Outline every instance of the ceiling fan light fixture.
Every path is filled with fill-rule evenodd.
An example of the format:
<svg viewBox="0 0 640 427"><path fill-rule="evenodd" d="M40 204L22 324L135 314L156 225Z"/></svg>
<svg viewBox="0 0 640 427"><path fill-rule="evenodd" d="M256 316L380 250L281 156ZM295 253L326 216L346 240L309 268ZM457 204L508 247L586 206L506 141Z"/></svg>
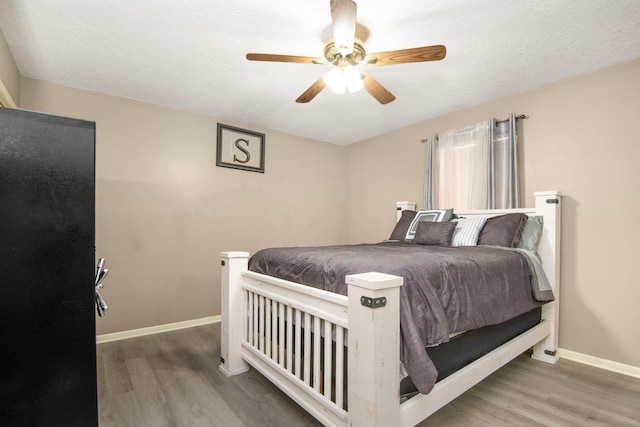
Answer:
<svg viewBox="0 0 640 427"><path fill-rule="evenodd" d="M341 67L335 67L328 72L324 77L324 81L327 86L333 92L337 94L344 94L346 87L343 71Z"/></svg>
<svg viewBox="0 0 640 427"><path fill-rule="evenodd" d="M344 66L344 71L343 75L344 77L344 81L350 93L354 93L363 88L364 85L361 77L359 72L351 65Z"/></svg>
<svg viewBox="0 0 640 427"><path fill-rule="evenodd" d="M352 65L347 65L345 66L339 66L334 68L327 73L324 78L324 81L331 91L338 94L344 94L347 89L351 94L363 88L364 85L359 72Z"/></svg>

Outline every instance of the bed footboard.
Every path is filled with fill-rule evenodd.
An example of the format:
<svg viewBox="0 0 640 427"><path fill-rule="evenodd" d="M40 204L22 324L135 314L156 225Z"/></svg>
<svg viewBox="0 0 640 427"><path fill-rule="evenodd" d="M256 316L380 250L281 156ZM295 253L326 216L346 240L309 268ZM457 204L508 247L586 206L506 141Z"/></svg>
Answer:
<svg viewBox="0 0 640 427"><path fill-rule="evenodd" d="M348 297L247 271L248 252L223 252L222 257L222 306L221 359L220 370L228 376L245 372L250 364L273 382L306 410L327 425L356 425L379 426L397 425L399 421L399 290L403 278L379 273L368 273L347 276ZM345 381L345 366L349 367L349 385ZM344 352L346 343L351 351ZM345 352L348 360L345 365Z"/></svg>
<svg viewBox="0 0 640 427"><path fill-rule="evenodd" d="M366 273L346 276L349 300L349 426L398 426L400 421L400 375L399 371L400 349L400 287L404 281L401 277L379 273Z"/></svg>

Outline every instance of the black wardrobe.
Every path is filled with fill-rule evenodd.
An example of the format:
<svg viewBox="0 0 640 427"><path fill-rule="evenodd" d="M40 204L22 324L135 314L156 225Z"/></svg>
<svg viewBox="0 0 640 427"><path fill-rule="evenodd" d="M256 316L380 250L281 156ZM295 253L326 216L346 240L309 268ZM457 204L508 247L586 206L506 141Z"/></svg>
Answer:
<svg viewBox="0 0 640 427"><path fill-rule="evenodd" d="M0 108L0 426L97 426L96 344L94 295L95 253L95 123L12 109Z"/></svg>

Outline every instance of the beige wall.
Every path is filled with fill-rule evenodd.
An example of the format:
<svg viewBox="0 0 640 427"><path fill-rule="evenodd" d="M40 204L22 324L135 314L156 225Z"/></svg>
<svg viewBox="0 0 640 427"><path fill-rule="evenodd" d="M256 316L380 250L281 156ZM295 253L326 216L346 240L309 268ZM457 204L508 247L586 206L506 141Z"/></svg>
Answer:
<svg viewBox="0 0 640 427"><path fill-rule="evenodd" d="M522 159L523 204L533 206L532 192L542 190L560 190L563 194L562 288L560 338L561 348L640 367L640 273L636 267L640 229L634 215L640 211L640 133L637 128L640 115L640 60L632 62L521 94L443 116L347 147L347 242L378 241L388 237L394 224L396 200L413 200L422 205L422 178L425 147L420 141L434 133L475 123L490 117L504 118L511 112L528 114L529 118L521 122L519 140Z"/></svg>
<svg viewBox="0 0 640 427"><path fill-rule="evenodd" d="M219 314L218 253L223 250L256 250L264 246L378 241L388 237L395 220L395 200L422 200L424 145L418 141L434 133L480 121L490 116L502 118L512 111L530 116L519 125L524 205L533 204L532 191L556 189L564 193L563 207L562 290L560 344L562 348L640 367L639 273L632 266L640 231L632 215L640 209L640 169L636 166L640 151L635 125L640 107L640 60L440 117L343 148L262 129L267 135L266 174L260 174L215 167L215 129L217 119L23 78L20 101L23 107L97 122L97 255L106 257L111 272L104 293L112 309L108 317L98 320L99 334Z"/></svg>
<svg viewBox="0 0 640 427"><path fill-rule="evenodd" d="M1 30L0 31L0 101L6 101L2 103L10 104L5 100L8 96L16 105L19 103L20 93L20 74L6 40Z"/></svg>
<svg viewBox="0 0 640 427"><path fill-rule="evenodd" d="M217 119L110 96L79 90L23 78L21 100L22 108L95 121L97 130L97 214L96 223L97 256L105 257L110 271L102 293L110 307L108 315L97 320L99 334L212 316L220 313L220 251L231 250L255 251L266 246L287 245L336 244L344 240L345 168L344 148L262 129L251 129L266 133L266 165L265 174L215 167Z"/></svg>

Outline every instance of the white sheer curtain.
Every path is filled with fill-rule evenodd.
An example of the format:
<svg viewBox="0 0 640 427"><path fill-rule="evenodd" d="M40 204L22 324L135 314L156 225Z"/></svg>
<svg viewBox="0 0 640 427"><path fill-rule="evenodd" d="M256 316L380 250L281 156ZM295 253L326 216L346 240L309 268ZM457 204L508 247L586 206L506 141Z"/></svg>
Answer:
<svg viewBox="0 0 640 427"><path fill-rule="evenodd" d="M488 121L461 129L448 131L439 135L433 150L436 194L435 201L439 207L452 207L456 209L482 209L487 207L489 196L488 190L490 163L490 147L491 137L490 126Z"/></svg>
<svg viewBox="0 0 640 427"><path fill-rule="evenodd" d="M424 205L425 209L438 208L471 209L512 208L518 207L519 196L518 185L517 150L515 127L515 115L511 114L509 120L500 123L493 119L460 129L447 131L431 138L427 143L424 197Z"/></svg>

